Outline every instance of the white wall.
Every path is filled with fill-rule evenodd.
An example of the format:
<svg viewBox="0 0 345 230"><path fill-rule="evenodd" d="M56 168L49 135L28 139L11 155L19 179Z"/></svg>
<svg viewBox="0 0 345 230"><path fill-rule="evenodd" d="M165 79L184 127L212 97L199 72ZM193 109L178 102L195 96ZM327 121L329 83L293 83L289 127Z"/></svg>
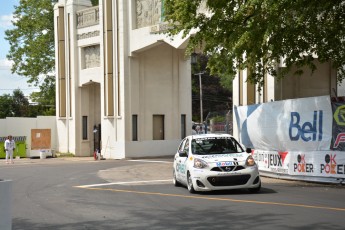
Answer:
<svg viewBox="0 0 345 230"><path fill-rule="evenodd" d="M13 117L9 117L4 119L0 119L0 136L6 136L10 135L15 136L26 136L26 144L27 148L26 152L26 156L30 158L31 150L31 129L51 129L51 148L55 150L58 148L57 135L56 116L39 116L36 118L29 118Z"/></svg>

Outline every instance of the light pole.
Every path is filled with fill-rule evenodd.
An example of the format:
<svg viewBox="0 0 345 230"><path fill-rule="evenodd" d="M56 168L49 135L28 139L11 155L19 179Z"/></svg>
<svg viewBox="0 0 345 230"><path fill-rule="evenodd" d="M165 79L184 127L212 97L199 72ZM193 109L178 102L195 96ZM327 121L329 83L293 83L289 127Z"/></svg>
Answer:
<svg viewBox="0 0 345 230"><path fill-rule="evenodd" d="M203 124L203 108L202 93L202 82L201 77L203 73L204 75L204 72L200 72L196 74L193 75L198 75L199 77L200 96L200 123Z"/></svg>
<svg viewBox="0 0 345 230"><path fill-rule="evenodd" d="M202 82L201 78L202 74L206 73L204 72L200 72L193 75L198 76L199 76L200 98L200 123L203 124L203 110L202 93ZM191 55L191 64L193 65L195 65L199 62L197 61L198 53L197 55L194 51Z"/></svg>

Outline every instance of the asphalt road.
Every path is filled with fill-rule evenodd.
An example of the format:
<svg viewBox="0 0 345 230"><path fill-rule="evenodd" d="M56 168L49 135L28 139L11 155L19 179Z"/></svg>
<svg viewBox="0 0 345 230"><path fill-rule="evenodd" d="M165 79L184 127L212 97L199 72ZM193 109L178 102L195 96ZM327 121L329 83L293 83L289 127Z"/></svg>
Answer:
<svg viewBox="0 0 345 230"><path fill-rule="evenodd" d="M174 187L171 182L172 166L172 159L130 160L114 160L94 161L90 158L83 158L57 159L49 159L19 160L13 165L7 165L0 159L0 178L13 180L12 206L13 212L13 229L130 229L287 229L345 229L345 186L340 186L288 181L264 178L261 192L257 194L252 194L244 190L213 192L199 194L190 194L185 187Z"/></svg>

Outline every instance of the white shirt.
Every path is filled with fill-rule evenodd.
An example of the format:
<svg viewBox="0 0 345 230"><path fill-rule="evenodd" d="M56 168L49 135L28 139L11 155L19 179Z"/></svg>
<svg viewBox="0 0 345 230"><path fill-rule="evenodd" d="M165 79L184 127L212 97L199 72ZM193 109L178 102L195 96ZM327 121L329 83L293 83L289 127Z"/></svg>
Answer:
<svg viewBox="0 0 345 230"><path fill-rule="evenodd" d="M4 144L5 150L10 151L12 151L15 147L15 143L13 139L11 141L8 139L7 138Z"/></svg>

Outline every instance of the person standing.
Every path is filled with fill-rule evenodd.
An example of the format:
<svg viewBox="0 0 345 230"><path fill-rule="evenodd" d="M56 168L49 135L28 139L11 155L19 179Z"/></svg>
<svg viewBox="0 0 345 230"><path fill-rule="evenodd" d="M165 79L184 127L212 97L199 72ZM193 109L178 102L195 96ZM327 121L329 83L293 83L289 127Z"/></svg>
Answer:
<svg viewBox="0 0 345 230"><path fill-rule="evenodd" d="M14 140L13 140L11 135L9 135L4 144L4 146L6 153L6 163L9 164L8 158L9 159L10 157L10 161L13 165L14 162L13 161L13 153L15 149L15 144Z"/></svg>

